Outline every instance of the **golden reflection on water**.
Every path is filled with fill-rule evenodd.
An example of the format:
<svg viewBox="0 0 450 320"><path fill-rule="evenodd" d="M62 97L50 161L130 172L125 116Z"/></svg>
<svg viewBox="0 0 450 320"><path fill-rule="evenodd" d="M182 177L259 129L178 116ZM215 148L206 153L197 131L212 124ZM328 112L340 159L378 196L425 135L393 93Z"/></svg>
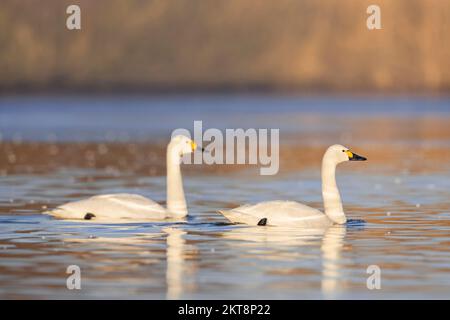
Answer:
<svg viewBox="0 0 450 320"><path fill-rule="evenodd" d="M166 271L166 278L167 288L166 299L178 299L182 296L183 290L183 277L185 273L185 252L186 242L183 236L187 235L185 231L171 227L162 229L167 235L166 242L167 240L166 259L167 264Z"/></svg>
<svg viewBox="0 0 450 320"><path fill-rule="evenodd" d="M417 172L421 173L438 172L449 169L450 157L450 136L449 117L434 115L415 117L389 117L380 115L371 117L342 117L293 113L286 115L274 115L274 123L280 126L290 124L299 128L309 128L313 125L316 130L307 130L298 132L284 131L280 145L280 172L287 172L314 168L319 165L324 151L330 144L341 143L367 156L372 165L383 166L383 171L391 173L396 171ZM127 173L150 176L165 175L165 159L166 139L143 141L76 142L64 141L45 142L41 141L4 141L0 140L0 176L23 173L28 174L44 174L63 168L81 168L100 169L105 171L104 179L112 179ZM249 165L198 165L184 167L183 171L198 174L224 174L248 169ZM354 167L354 170L366 171L371 169ZM326 130L319 130L328 124L333 124Z"/></svg>
<svg viewBox="0 0 450 320"><path fill-rule="evenodd" d="M346 226L331 226L324 234L321 247L322 257L322 277L321 284L322 292L325 298L328 299L336 298L338 293L344 286L342 285L343 279L341 275L341 269L340 265L341 253L344 244L343 240L346 233Z"/></svg>

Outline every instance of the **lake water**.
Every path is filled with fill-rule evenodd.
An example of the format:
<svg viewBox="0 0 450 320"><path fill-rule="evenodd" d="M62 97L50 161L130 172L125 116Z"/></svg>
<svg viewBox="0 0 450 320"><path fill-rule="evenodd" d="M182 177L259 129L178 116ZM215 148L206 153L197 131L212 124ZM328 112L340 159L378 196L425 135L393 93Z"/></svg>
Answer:
<svg viewBox="0 0 450 320"><path fill-rule="evenodd" d="M65 299L121 298L130 299L379 299L450 298L450 100L442 98L317 98L232 96L181 97L5 97L0 99L0 298ZM165 182L162 145L175 127L193 128L193 120L203 120L205 128L280 128L280 174L261 177L255 167L233 168L184 166L184 184L190 215L184 222L109 224L57 220L40 213L45 209L96 194L123 192L143 194L161 203L165 203ZM286 199L299 201L322 209L320 186L320 158L329 143L344 143L370 160L363 163L344 163L338 170L338 182L349 222L346 226L334 226L324 230L230 225L216 210L264 200ZM68 265L78 265L81 270L81 290L67 290L66 284ZM378 266L381 272L381 288L372 290L367 288L368 266ZM162 149L148 158L148 153L157 148Z"/></svg>

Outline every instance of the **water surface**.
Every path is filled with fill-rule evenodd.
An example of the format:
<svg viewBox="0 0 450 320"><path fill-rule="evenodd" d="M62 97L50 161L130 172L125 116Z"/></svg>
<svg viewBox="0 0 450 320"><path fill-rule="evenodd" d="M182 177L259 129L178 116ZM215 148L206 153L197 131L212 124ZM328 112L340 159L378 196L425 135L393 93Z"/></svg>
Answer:
<svg viewBox="0 0 450 320"><path fill-rule="evenodd" d="M450 290L450 234L449 105L447 100L360 100L324 99L320 100L215 98L158 100L144 98L132 100L128 109L127 99L99 98L66 99L42 97L36 99L2 99L0 103L0 126L2 135L0 169L0 298L62 299L120 298L129 299L263 299L332 299L427 298L448 299ZM145 195L161 203L165 201L164 168L157 170L162 155L147 156L148 152L166 138L172 127L192 127L192 121L204 119L211 126L252 127L252 120L262 127L281 128L283 170L276 176L261 177L254 169L209 169L183 167L185 187L190 213L186 220L176 223L100 224L93 222L56 220L40 213L47 208L100 193L130 192ZM320 157L329 142L344 140L370 159L365 163L345 163L338 169L338 181L349 221L348 225L318 230L231 225L215 211L250 202L279 199L297 200L318 208L322 207L320 192ZM66 284L68 265L79 265L82 276L82 290L67 290ZM369 290L366 284L370 264L381 269L381 290ZM113 142L118 140L133 149L123 166L116 163L125 151L114 148ZM74 151L80 142L93 144L94 152L90 156ZM60 151L41 155L51 166L38 162L39 150L49 147ZM137 168L133 167L134 162L149 162ZM97 160L101 155L105 157L100 165Z"/></svg>

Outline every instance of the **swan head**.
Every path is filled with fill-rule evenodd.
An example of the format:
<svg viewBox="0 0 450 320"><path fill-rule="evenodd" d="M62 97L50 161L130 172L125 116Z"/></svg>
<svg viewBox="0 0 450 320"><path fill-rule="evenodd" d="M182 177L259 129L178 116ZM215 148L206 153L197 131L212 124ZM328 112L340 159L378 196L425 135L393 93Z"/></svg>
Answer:
<svg viewBox="0 0 450 320"><path fill-rule="evenodd" d="M324 158L332 160L336 164L348 161L365 161L368 159L355 153L351 151L346 147L342 145L336 144L331 146L330 146L325 153L325 154Z"/></svg>
<svg viewBox="0 0 450 320"><path fill-rule="evenodd" d="M179 154L181 156L192 153L198 148L196 143L191 139L183 135L177 135L172 137L170 143L170 147L175 148Z"/></svg>

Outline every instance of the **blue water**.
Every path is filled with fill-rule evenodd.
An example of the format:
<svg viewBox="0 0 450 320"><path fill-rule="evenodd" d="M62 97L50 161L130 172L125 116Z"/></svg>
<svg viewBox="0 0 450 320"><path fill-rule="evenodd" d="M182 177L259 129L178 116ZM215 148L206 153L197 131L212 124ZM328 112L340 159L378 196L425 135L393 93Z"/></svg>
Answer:
<svg viewBox="0 0 450 320"><path fill-rule="evenodd" d="M322 117L355 119L359 117L384 116L403 118L432 115L450 117L450 98L359 98L332 97L326 98L301 98L293 96L213 96L176 96L170 97L124 96L84 97L75 96L49 97L45 96L35 97L0 97L0 133L4 140L73 141L95 141L106 140L110 141L149 140L168 136L175 128L186 128L192 130L194 120L202 120L204 128L279 128L283 133L304 131L313 132L321 132L333 127L333 121L329 121L326 126L309 123L298 118L302 116L318 114Z"/></svg>
<svg viewBox="0 0 450 320"><path fill-rule="evenodd" d="M320 162L312 166L297 166L273 176L260 176L254 171L190 173L183 176L190 215L186 220L176 223L105 224L56 220L41 213L44 209L97 194L123 192L143 194L161 203L165 202L165 177L139 175L129 171L112 173L101 168L67 167L63 161L56 169L33 175L20 167L11 172L0 166L0 298L59 298L72 299L111 298L134 299L279 299L381 299L450 298L450 173L441 156L408 159L420 148L432 146L448 152L450 142L445 129L450 120L450 100L443 98L307 98L270 96L82 97L41 97L0 97L0 142L11 140L23 148L20 142L37 141L61 142L68 141L140 141L165 140L175 127L192 129L194 120L202 120L205 128L280 128L281 143L301 150L306 145L322 146L330 141L349 141L360 150L366 148L379 158L401 145L406 152L388 163L367 161L362 167L349 163L338 170L338 182L350 224L322 230L301 230L289 228L249 227L229 224L216 210L259 201L280 199L300 201L317 208L322 209L320 189ZM81 290L69 290L66 286L68 265L78 265L81 270ZM372 290L367 287L367 268L374 265L381 269L381 288ZM300 151L292 161L304 161ZM2 160L1 165L15 165Z"/></svg>
<svg viewBox="0 0 450 320"><path fill-rule="evenodd" d="M316 207L321 207L319 174L316 170L294 175L251 179L247 176L209 177L186 176L185 183L190 215L184 222L174 223L105 224L56 220L26 206L32 202L50 207L92 194L115 192L136 192L162 202L165 198L164 179L159 177L122 176L106 180L94 179L87 183L82 177L95 177L104 173L90 170L64 170L51 175L0 178L2 186L14 181L14 189L0 191L0 202L10 213L0 215L0 298L40 298L213 299L284 298L288 299L435 298L448 298L450 286L450 230L449 183L437 175L405 176L399 184L390 176L343 173L338 177L349 221L349 225L332 227L326 230L305 230L269 227L248 227L230 224L214 211L232 204L277 199L299 200ZM73 291L66 289L66 268L70 265L80 266L82 274L82 289ZM381 267L381 290L369 290L366 284L370 264Z"/></svg>

